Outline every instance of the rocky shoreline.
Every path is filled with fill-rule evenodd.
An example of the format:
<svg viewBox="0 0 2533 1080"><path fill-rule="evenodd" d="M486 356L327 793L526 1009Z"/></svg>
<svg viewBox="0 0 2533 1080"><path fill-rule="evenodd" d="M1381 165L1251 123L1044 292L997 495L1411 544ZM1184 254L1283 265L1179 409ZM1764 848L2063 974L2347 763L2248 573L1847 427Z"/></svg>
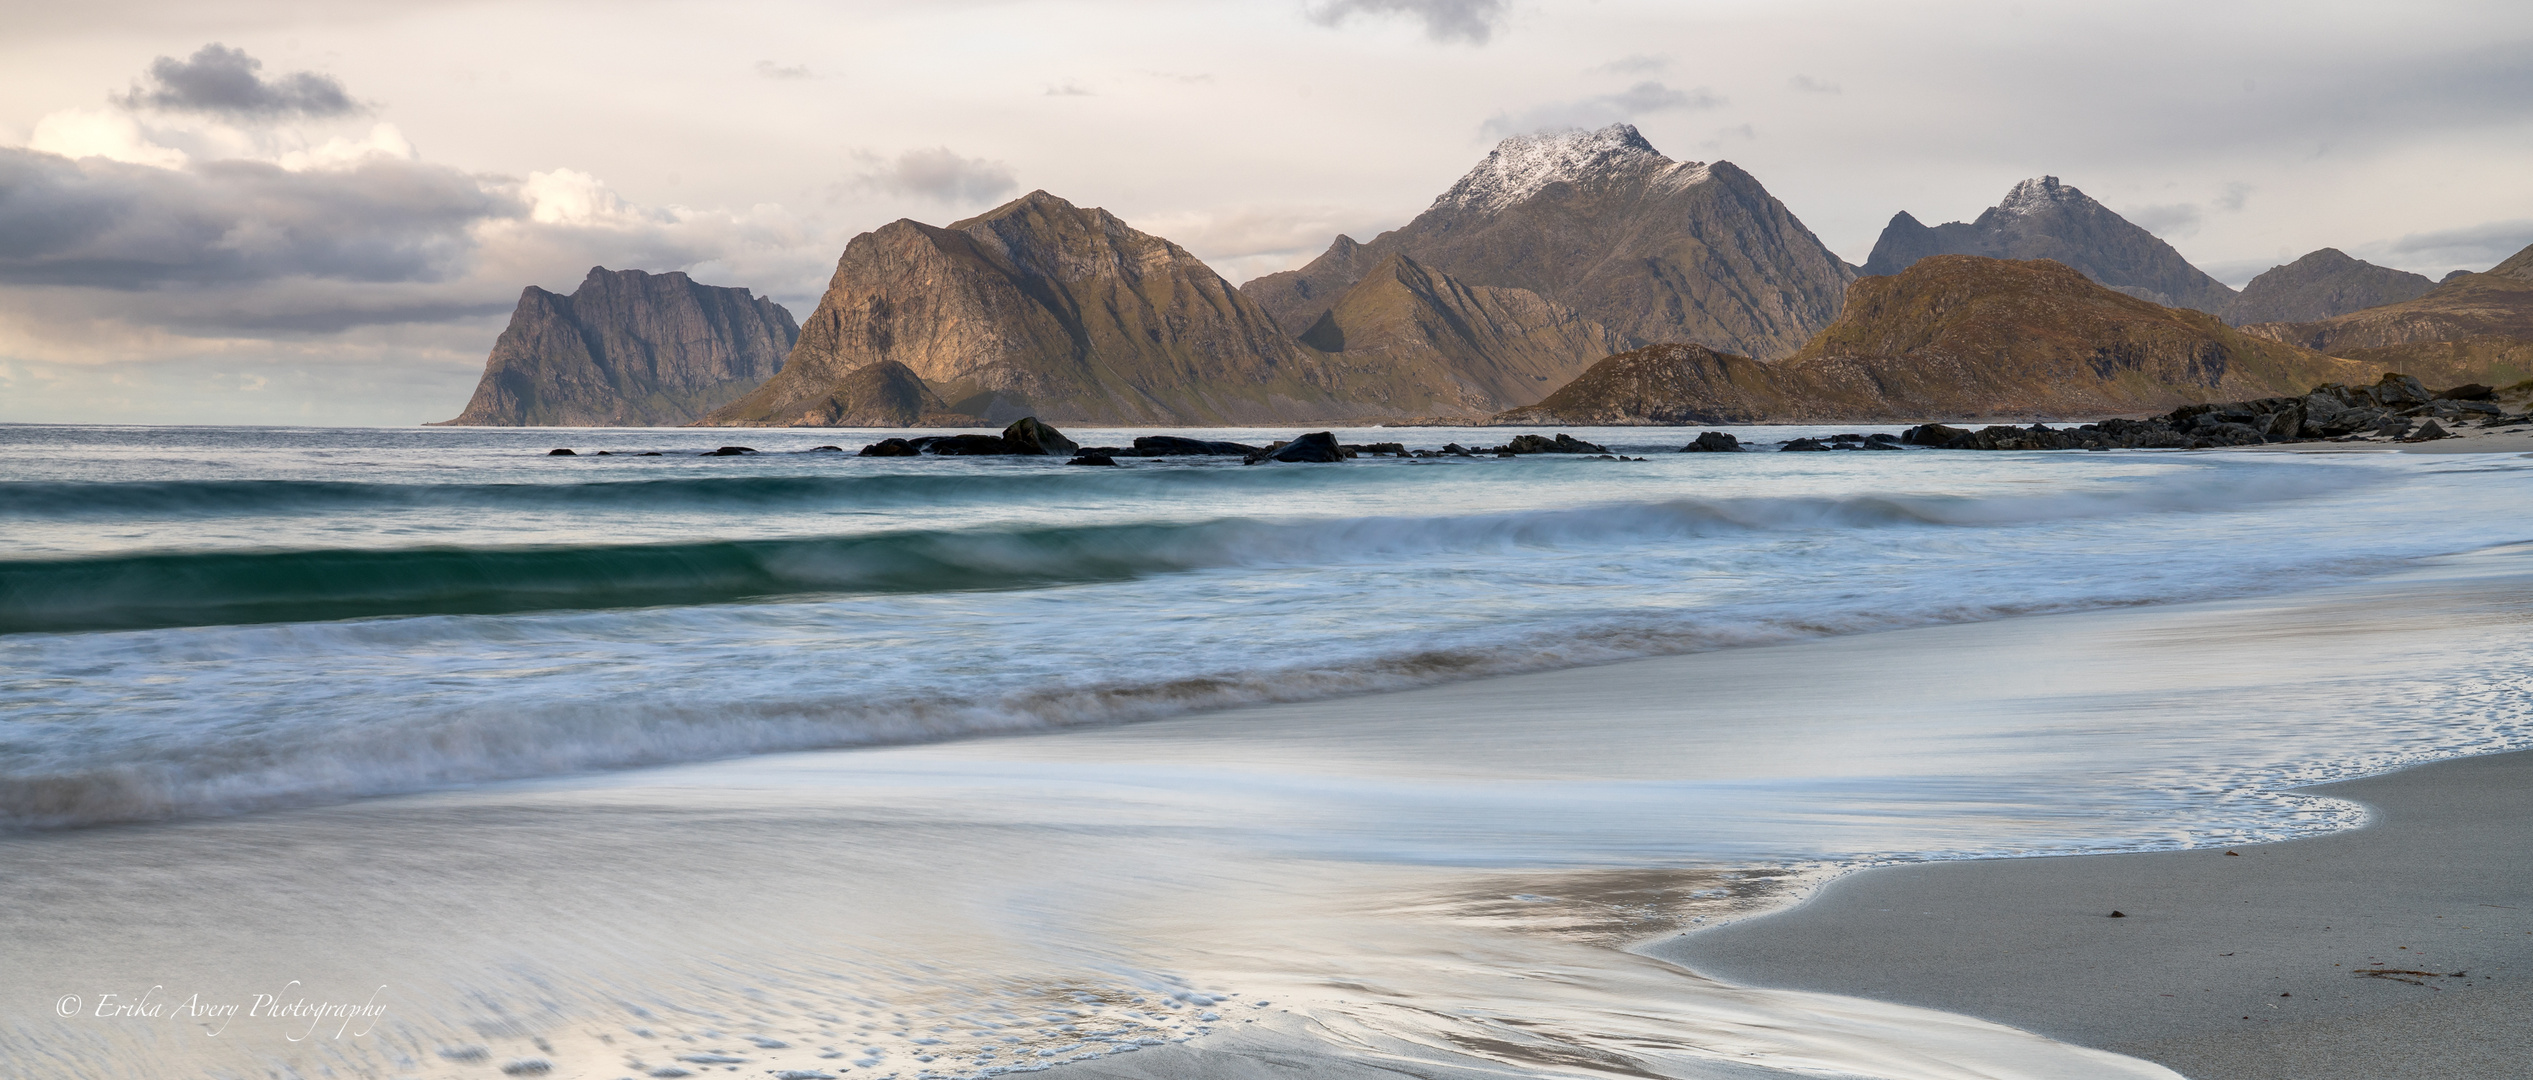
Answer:
<svg viewBox="0 0 2533 1080"><path fill-rule="evenodd" d="M2471 421L2486 429L2533 423L2533 412L2508 414L2493 388L2475 383L2432 392L2416 378L2393 372L2366 388L2327 383L2304 395L2187 406L2143 420L2115 419L2056 430L2038 422L2028 427L1996 425L1974 430L1933 423L1910 428L1898 438L1903 443L1936 449L2017 450L2205 449L2278 443L2383 441L2424 442L2454 437L2453 428Z"/></svg>

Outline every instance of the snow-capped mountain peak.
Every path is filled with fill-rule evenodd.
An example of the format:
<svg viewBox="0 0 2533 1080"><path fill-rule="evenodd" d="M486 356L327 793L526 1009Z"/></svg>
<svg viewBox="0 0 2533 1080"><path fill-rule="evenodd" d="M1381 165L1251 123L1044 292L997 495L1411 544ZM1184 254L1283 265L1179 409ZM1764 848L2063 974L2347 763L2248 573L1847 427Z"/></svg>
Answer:
<svg viewBox="0 0 2533 1080"><path fill-rule="evenodd" d="M1434 202L1434 208L1499 210L1523 201L1553 183L1578 180L1641 162L1672 166L1631 124L1617 123L1595 131L1572 131L1515 136L1502 141L1486 158Z"/></svg>

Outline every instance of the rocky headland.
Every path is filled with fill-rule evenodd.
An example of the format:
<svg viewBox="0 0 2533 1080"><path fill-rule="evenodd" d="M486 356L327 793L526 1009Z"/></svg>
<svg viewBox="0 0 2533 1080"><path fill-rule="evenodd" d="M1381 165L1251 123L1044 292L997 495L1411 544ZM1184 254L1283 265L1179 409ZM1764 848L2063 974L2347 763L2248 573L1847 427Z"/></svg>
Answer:
<svg viewBox="0 0 2533 1080"><path fill-rule="evenodd" d="M508 325L494 345L472 399L460 415L441 424L504 426L671 426L689 423L749 392L777 372L800 332L788 310L743 288L700 285L681 272L660 274L595 267L569 296L527 286Z"/></svg>
<svg viewBox="0 0 2533 1080"><path fill-rule="evenodd" d="M1955 222L1929 228L1904 210L1894 216L1877 241L1862 271L1868 275L1895 275L1931 255L1960 254L2012 260L2046 259L2069 266L2102 285L2160 305L2222 314L2236 300L2235 291L2196 268L2167 243L2051 175L2020 181L1999 204L1969 223Z"/></svg>
<svg viewBox="0 0 2533 1080"><path fill-rule="evenodd" d="M904 366L953 411L1000 423L1026 414L1062 422L1220 424L1322 417L1347 408L1335 371L1283 333L1265 312L1182 247L1132 228L1105 210L1080 207L1041 190L945 228L903 219L852 239L780 375L703 420L714 426L824 426L857 407L848 379L883 361Z"/></svg>

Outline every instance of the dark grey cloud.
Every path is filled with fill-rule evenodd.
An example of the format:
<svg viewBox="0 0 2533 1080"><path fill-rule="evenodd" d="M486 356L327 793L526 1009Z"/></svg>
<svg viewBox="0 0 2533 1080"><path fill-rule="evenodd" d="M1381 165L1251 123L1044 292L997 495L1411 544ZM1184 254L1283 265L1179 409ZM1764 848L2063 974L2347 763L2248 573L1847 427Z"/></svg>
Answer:
<svg viewBox="0 0 2533 1080"><path fill-rule="evenodd" d="M2460 228L2410 234L2372 249L2405 261L2405 265L2456 267L2484 270L2533 245L2533 219L2509 219Z"/></svg>
<svg viewBox="0 0 2533 1080"><path fill-rule="evenodd" d="M1422 21L1428 38L1441 42L1459 41L1481 45L1488 42L1506 12L1509 0L1326 0L1307 9L1310 20L1321 25L1336 27L1359 15L1403 15Z"/></svg>
<svg viewBox="0 0 2533 1080"><path fill-rule="evenodd" d="M971 204L993 201L1015 192L1019 186L1012 167L1000 162L961 156L945 146L907 151L892 159L876 162L859 177L864 186L894 194L919 196L953 204Z"/></svg>
<svg viewBox="0 0 2533 1080"><path fill-rule="evenodd" d="M215 43L205 45L184 61L162 55L152 62L142 84L113 99L127 108L265 118L298 115L313 117L343 116L364 111L335 77L303 71L265 79L258 74L263 64L243 51Z"/></svg>
<svg viewBox="0 0 2533 1080"><path fill-rule="evenodd" d="M288 277L372 283L439 281L458 273L472 245L468 227L487 218L519 216L525 208L455 169L381 157L341 170L294 172L256 161L216 161L180 171L0 147L0 283L131 290L189 286L233 287Z"/></svg>
<svg viewBox="0 0 2533 1080"><path fill-rule="evenodd" d="M1631 120L1650 113L1717 108L1728 101L1705 86L1688 89L1673 88L1657 81L1642 81L1616 93L1596 95L1573 101L1548 104L1516 114L1500 114L1484 122L1480 131L1493 139L1543 130L1596 129L1610 123Z"/></svg>

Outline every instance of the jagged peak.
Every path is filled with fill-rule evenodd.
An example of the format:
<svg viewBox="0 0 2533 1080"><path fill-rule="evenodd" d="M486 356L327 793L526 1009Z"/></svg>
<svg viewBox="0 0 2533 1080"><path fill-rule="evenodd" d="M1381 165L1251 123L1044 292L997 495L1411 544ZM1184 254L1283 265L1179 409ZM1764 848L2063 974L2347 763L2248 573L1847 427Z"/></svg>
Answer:
<svg viewBox="0 0 2533 1080"><path fill-rule="evenodd" d="M2079 189L2062 184L2057 177L2046 175L2018 182L1995 209L2008 214L2027 215L2063 205L2084 206L2094 202Z"/></svg>
<svg viewBox="0 0 2533 1080"><path fill-rule="evenodd" d="M1654 148L1632 124L1616 123L1594 131L1575 130L1519 135L1503 140L1476 166L1434 202L1433 209L1499 210L1525 200L1551 184L1581 179L1638 163L1663 165L1677 184L1704 179L1704 168L1693 163L1674 163ZM1678 178L1683 168L1694 168L1698 174L1692 178Z"/></svg>

